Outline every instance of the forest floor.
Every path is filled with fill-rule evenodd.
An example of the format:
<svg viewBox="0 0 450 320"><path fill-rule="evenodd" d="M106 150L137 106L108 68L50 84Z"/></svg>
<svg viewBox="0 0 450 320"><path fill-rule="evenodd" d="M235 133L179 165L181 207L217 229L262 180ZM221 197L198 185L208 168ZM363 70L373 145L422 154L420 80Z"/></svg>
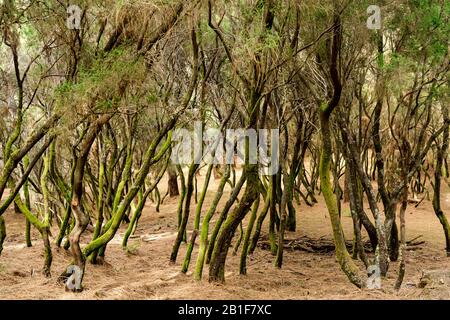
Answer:
<svg viewBox="0 0 450 320"><path fill-rule="evenodd" d="M392 263L387 278L383 280L383 289L371 290L361 290L350 284L335 260L334 252L316 253L285 249L283 269L274 268L274 256L259 246L248 260L248 275L240 276L238 270L240 252L234 257L231 248L225 271L226 284L212 284L207 281L208 266L204 268L203 281L194 281L192 274L196 259L198 246L194 248L189 272L185 275L180 271L186 248L183 243L176 264L169 264L169 257L177 231L177 198L166 199L157 213L154 204L148 201L134 236L129 241L130 252L125 252L120 245L126 226L122 226L120 231L107 247L105 265L87 265L83 283L84 291L80 293L66 292L63 285L57 283L57 278L71 262L71 255L63 249L53 247L52 278L45 278L41 272L43 261L43 244L35 229L32 234L33 247L27 248L24 243L24 217L10 210L5 215L7 230L7 236L0 260L0 299L291 299L424 299L448 297L448 292L433 294L418 287L422 272L426 270L450 270L450 259L445 256L443 232L429 201L424 200L416 209L412 203L408 206L406 220L407 240L422 236L418 240L426 242L406 252L406 273L402 288L397 292L393 288L397 275L398 263ZM321 196L317 196L319 203L311 207L302 204L297 207L297 232L287 232L286 238L293 239L307 236L312 239L332 239L329 217ZM352 238L352 221L348 213L348 204L343 204L343 225L347 240ZM444 211L450 213L450 193L447 187L441 203ZM212 200L218 179L210 185L203 212ZM224 195L219 205L224 205L229 189ZM88 231L83 242L87 243L92 234ZM267 232L266 224L263 228L263 237ZM364 266L358 261L361 271ZM192 228L191 218L188 230ZM53 236L58 234L55 228ZM202 181L203 175L198 180Z"/></svg>

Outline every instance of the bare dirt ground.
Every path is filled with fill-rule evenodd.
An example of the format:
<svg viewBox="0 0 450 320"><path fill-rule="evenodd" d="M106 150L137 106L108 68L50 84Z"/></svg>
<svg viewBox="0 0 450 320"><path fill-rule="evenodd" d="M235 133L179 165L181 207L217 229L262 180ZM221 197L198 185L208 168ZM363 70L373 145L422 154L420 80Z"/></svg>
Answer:
<svg viewBox="0 0 450 320"><path fill-rule="evenodd" d="M450 259L445 256L443 232L429 201L423 201L416 209L412 204L408 207L406 220L407 240L420 236L425 243L413 251L407 251L405 277L402 288L397 293L393 288L397 274L397 263L392 263L387 279L383 280L383 288L378 290L361 290L350 284L335 260L334 253L320 254L295 250L285 250L284 264L281 271L273 266L274 257L268 251L258 248L248 262L248 276L242 276L238 274L239 254L235 257L230 253L226 268L226 284L210 284L207 280L207 265L204 270L204 279L199 282L193 279L192 270L195 263L198 246L194 248L190 270L186 275L180 272L186 246L182 244L176 265L169 264L169 257L176 232L176 221L177 199L166 199L158 214L152 202L148 201L135 234L128 243L132 253L124 252L121 246L121 238L126 226L122 226L119 233L108 246L105 265L87 265L83 283L84 291L80 293L65 292L63 285L57 284L58 275L70 264L70 254L63 249L53 247L52 278L45 278L41 273L43 262L43 246L38 233L33 229L33 247L27 248L24 243L24 217L11 211L5 214L7 233L4 250L0 258L0 299L285 299L416 299L443 298L439 295L432 295L417 286L423 270L450 270ZM286 237L290 239L306 236L313 238L332 238L331 228L327 211L320 196L319 203L312 208L305 205L297 206L297 232L287 232ZM352 238L352 224L350 216L344 214L342 219L347 240ZM442 200L444 212L450 212L450 195L448 189ZM217 182L210 186L204 207L203 213L212 199ZM84 243L88 241L91 233L87 233ZM222 206L227 197L226 192L221 202ZM343 213L348 208L344 203ZM268 228L263 227L263 236ZM190 220L189 231L193 227ZM364 266L358 262L362 271Z"/></svg>

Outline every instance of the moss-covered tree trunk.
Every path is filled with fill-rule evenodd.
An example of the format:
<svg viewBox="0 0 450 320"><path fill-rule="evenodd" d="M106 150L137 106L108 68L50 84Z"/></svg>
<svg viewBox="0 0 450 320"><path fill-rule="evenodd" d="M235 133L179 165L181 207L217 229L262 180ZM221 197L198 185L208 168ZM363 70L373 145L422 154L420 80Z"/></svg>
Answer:
<svg viewBox="0 0 450 320"><path fill-rule="evenodd" d="M3 244L6 237L6 226L4 218L1 215L0 218L0 254L2 253L3 249Z"/></svg>
<svg viewBox="0 0 450 320"><path fill-rule="evenodd" d="M360 288L364 286L359 270L347 251L336 198L333 192L333 186L331 182L330 168L332 161L332 134L330 128L330 117L334 109L338 106L341 96L342 88L338 68L338 59L341 43L341 23L339 13L335 12L334 21L336 26L333 30L333 36L329 71L333 87L332 99L328 103L324 103L319 107L320 125L320 133L322 144L319 167L320 183L322 193L329 213L335 246L335 252L338 263L351 282Z"/></svg>
<svg viewBox="0 0 450 320"><path fill-rule="evenodd" d="M186 192L186 196L185 196L183 213L181 222L178 228L178 232L172 251L170 258L171 263L176 261L176 260L181 243L186 236L186 228L188 220L190 213L190 206L194 189L193 181L197 170L199 166L199 164L192 163L190 167L187 179Z"/></svg>
<svg viewBox="0 0 450 320"><path fill-rule="evenodd" d="M87 257L96 250L104 246L113 238L117 231L129 206L141 188L149 172L151 165L159 161L167 151L171 143L171 132L169 132L167 139L157 154L155 155L157 145L158 145L164 135L173 127L175 121L173 118L152 142L149 147L145 155L143 163L139 171L133 184L115 212L114 211L112 217L108 224L108 229L105 225L106 232L96 239L91 241L85 248L84 253Z"/></svg>
<svg viewBox="0 0 450 320"><path fill-rule="evenodd" d="M276 175L272 175L270 178L269 188L270 196L269 208L270 212L269 221L269 235L270 251L272 255L275 255L277 251L276 234L275 226L278 215L276 208L277 201L276 192L276 184L277 180L276 179Z"/></svg>
<svg viewBox="0 0 450 320"><path fill-rule="evenodd" d="M245 275L247 272L247 256L249 252L250 237L252 233L254 224L256 219L260 201L259 196L255 201L252 209L250 218L246 229L245 234L243 241L240 262L239 270L240 274Z"/></svg>
<svg viewBox="0 0 450 320"><path fill-rule="evenodd" d="M124 193L127 194L127 187L131 179L131 172L133 161L133 149L134 151L132 130L131 125L128 129L129 131L127 139L127 151L126 156L124 160L124 165L121 176L120 181L117 187L113 202L112 208L112 212L117 212L119 205L123 199ZM90 261L95 264L98 256L102 261L105 255L107 244L106 244L97 250L90 256ZM113 220L109 220L108 222L101 231L101 234L104 234L111 226ZM129 222L128 218L125 213L122 219ZM100 235L96 235L93 240L97 239ZM127 213L130 208L131 207L127 207ZM103 212L102 215L103 218Z"/></svg>
<svg viewBox="0 0 450 320"><path fill-rule="evenodd" d="M44 265L43 272L46 277L51 277L51 265L53 257L52 255L51 246L49 239L50 227L50 222L52 218L49 206L49 193L47 185L49 168L49 163L48 156L44 156L43 161L43 170L41 176L41 188L43 195L43 207L44 212L43 227L41 231L42 238L44 243L44 258L45 262Z"/></svg>
<svg viewBox="0 0 450 320"><path fill-rule="evenodd" d="M347 250L344 237L335 195L333 193L333 187L331 183L330 169L332 153L331 138L331 134L329 124L329 116L325 110L321 110L320 119L321 117L321 129L322 149L320 161L320 184L322 193L329 213L335 246L336 257L341 268L352 283L361 288L363 284L358 267L356 265L352 260Z"/></svg>
<svg viewBox="0 0 450 320"><path fill-rule="evenodd" d="M384 163L380 133L381 117L384 95L385 86L382 69L384 64L383 45L383 40L381 32L377 32L377 37L378 71L376 81L376 91L375 91L377 100L375 106L373 118L374 123L372 129L372 138L376 157L375 166L377 174L377 181L378 191L381 197L386 217L385 222L385 234L390 256L394 257L397 250L397 245L395 244L396 234L392 238L392 233L398 229L392 227L395 223L395 213L394 204L386 189ZM389 265L389 259L383 255L386 255L380 252L380 267L381 275L385 276L387 273Z"/></svg>
<svg viewBox="0 0 450 320"><path fill-rule="evenodd" d="M250 209L258 195L258 165L246 165L243 173L246 177L247 184L243 196L238 205L227 218L224 222L219 234L212 253L210 264L209 277L209 281L214 281L223 282L225 279L225 263L229 248L236 229Z"/></svg>
<svg viewBox="0 0 450 320"><path fill-rule="evenodd" d="M218 235L224 222L228 215L228 213L232 206L235 202L247 178L247 176L243 173L235 186L224 207L221 212L219 217L217 220L212 233L210 239L208 246L206 258L205 263L208 265L211 259L216 241Z"/></svg>
<svg viewBox="0 0 450 320"><path fill-rule="evenodd" d="M85 170L85 168L91 148L103 125L111 119L112 115L107 114L99 117L95 122L90 125L88 132L83 140L81 147L76 156L74 176L72 188L73 192L71 207L75 220L75 224L69 236L70 246L74 262L82 271L81 282L83 278L86 258L81 249L80 244L80 239L82 234L88 226L90 219L88 214L84 210L82 206L82 199L84 192L83 181Z"/></svg>
<svg viewBox="0 0 450 320"><path fill-rule="evenodd" d="M55 241L56 245L60 247L63 239L66 235L70 233L71 229L69 222L72 214L72 210L71 203L73 195L73 190L67 186L67 195L65 212L62 220L58 234ZM70 185L73 186L73 183L75 171L76 155L73 156L73 162L71 167L70 180ZM56 167L54 161L51 163L52 177L56 178L57 174L56 173ZM61 179L57 179L62 183L56 184L60 186L59 190L64 185L64 181Z"/></svg>
<svg viewBox="0 0 450 320"><path fill-rule="evenodd" d="M199 248L194 276L196 280L201 280L203 268L205 260L206 252L208 241L209 223L216 210L218 203L222 197L224 188L226 183L230 176L230 165L227 165L223 176L217 189L216 194L202 222L201 232L200 237Z"/></svg>
<svg viewBox="0 0 450 320"><path fill-rule="evenodd" d="M208 186L210 181L213 165L214 164L209 164L205 178L204 184L201 192L199 200L197 204L196 209L194 221L194 228L187 250L185 258L183 263L182 272L186 273L189 267L192 252L195 242L196 238L199 233L200 224L201 212L206 194L208 189Z"/></svg>
<svg viewBox="0 0 450 320"><path fill-rule="evenodd" d="M287 204L290 192L290 178L287 172L284 171L286 168L283 163L280 167L280 170L283 170L282 175L283 176L284 188L280 205L280 230L278 236L278 242L276 256L275 261L275 265L278 269L282 267L283 259L284 239L285 231L287 224ZM285 160L280 160L283 161Z"/></svg>

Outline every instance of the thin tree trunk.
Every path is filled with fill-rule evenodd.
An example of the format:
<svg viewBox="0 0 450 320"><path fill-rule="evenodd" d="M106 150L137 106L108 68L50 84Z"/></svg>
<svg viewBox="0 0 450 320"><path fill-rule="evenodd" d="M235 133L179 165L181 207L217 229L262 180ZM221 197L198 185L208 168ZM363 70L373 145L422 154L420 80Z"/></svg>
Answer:
<svg viewBox="0 0 450 320"><path fill-rule="evenodd" d="M186 236L186 228L190 212L190 206L193 193L194 189L193 182L195 174L199 166L200 165L194 163L190 165L187 181L186 192L186 196L184 202L184 208L181 223L179 226L178 231L177 237L174 244L170 258L171 263L175 263L181 243Z"/></svg>
<svg viewBox="0 0 450 320"><path fill-rule="evenodd" d="M333 192L330 176L330 167L332 160L332 149L330 125L330 115L339 103L341 95L342 87L337 66L338 56L340 50L341 40L341 23L339 14L336 11L334 19L336 26L333 31L333 39L331 51L330 74L333 84L333 95L331 100L327 103L320 106L320 116L322 148L319 166L319 170L321 190L329 213L334 238L336 257L342 270L353 284L360 288L364 286L359 270L351 258L346 247L341 223L339 215L337 200Z"/></svg>
<svg viewBox="0 0 450 320"><path fill-rule="evenodd" d="M250 209L253 203L256 199L258 195L258 169L257 165L247 165L243 173L246 177L247 185L243 196L238 205L227 218L224 222L214 246L210 262L209 281L213 281L224 282L225 278L225 263L228 251L229 248L236 229Z"/></svg>
<svg viewBox="0 0 450 320"><path fill-rule="evenodd" d="M272 255L276 255L277 249L276 236L275 225L277 216L276 203L277 203L276 196L276 176L274 175L270 177L270 185L269 189L270 193L270 202L269 230L269 235L270 251Z"/></svg>
<svg viewBox="0 0 450 320"><path fill-rule="evenodd" d="M223 223L227 217L229 211L236 200L241 189L247 178L247 176L243 173L232 192L223 209L222 210L218 220L217 220L209 241L207 252L205 263L208 264L210 262L214 248L215 242Z"/></svg>
<svg viewBox="0 0 450 320"><path fill-rule="evenodd" d="M335 195L333 193L333 188L330 179L330 169L332 153L331 146L331 133L329 127L329 119L327 115L322 112L321 115L321 130L322 144L323 142L320 164L320 181L321 189L330 217L332 227L335 246L336 257L339 263L341 268L353 284L360 288L364 287L358 268L352 260L347 250L344 238Z"/></svg>
<svg viewBox="0 0 450 320"><path fill-rule="evenodd" d="M30 221L26 218L25 235L25 239L27 248L28 247L32 247L31 234L31 225ZM24 195L25 199L25 203L28 209L31 209L31 204L29 190L29 183L28 179L27 179L23 187ZM29 159L28 155L24 157L24 166L26 169L29 165ZM20 212L20 207L19 210Z"/></svg>
<svg viewBox="0 0 450 320"><path fill-rule="evenodd" d="M205 178L204 184L200 196L200 198L197 204L196 209L194 223L194 228L191 240L189 243L183 264L182 271L184 273L186 273L189 267L192 252L195 242L196 238L199 233L200 224L201 212L206 194L208 190L208 186L210 181L213 165L214 164L209 164Z"/></svg>
<svg viewBox="0 0 450 320"><path fill-rule="evenodd" d="M194 276L196 280L201 280L202 274L208 242L209 223L216 210L218 203L222 197L224 188L226 183L230 176L230 165L227 165L223 176L217 189L216 194L204 218L202 223L202 227L200 237L199 250L197 258L195 271Z"/></svg>
<svg viewBox="0 0 450 320"><path fill-rule="evenodd" d="M406 265L405 266L406 256L406 243L405 220L405 214L407 206L407 200L408 194L407 187L405 187L405 191L402 200L402 204L400 210L400 233L401 237L400 252L400 257L399 270L398 277L395 284L395 289L398 290L400 289L404 278Z"/></svg>
<svg viewBox="0 0 450 320"><path fill-rule="evenodd" d="M251 240L251 243L248 250L248 254L253 254L260 236L262 225L267 214L269 210L270 204L270 186L268 191L267 191L264 208L258 217L258 218L256 222L256 227Z"/></svg>
<svg viewBox="0 0 450 320"><path fill-rule="evenodd" d="M6 237L6 227L4 218L1 215L0 218L0 256L3 250L3 244Z"/></svg>
<svg viewBox="0 0 450 320"><path fill-rule="evenodd" d="M256 219L257 213L259 206L260 201L259 196L255 202L254 202L250 218L246 229L242 247L241 255L240 260L240 274L244 275L247 274L247 258L250 239L251 234L253 229L254 223Z"/></svg>
<svg viewBox="0 0 450 320"><path fill-rule="evenodd" d="M280 205L280 230L278 236L278 245L275 262L275 266L278 268L282 268L283 259L284 239L285 231L287 220L287 212L286 214L287 200L291 188L290 185L290 179L288 175L285 171L284 159L281 156L280 162L283 164L279 167L282 171L284 189Z"/></svg>
<svg viewBox="0 0 450 320"><path fill-rule="evenodd" d="M169 197L174 197L179 195L179 192L177 180L177 175L176 170L174 170L172 166L169 166L168 173L168 185Z"/></svg>
<svg viewBox="0 0 450 320"><path fill-rule="evenodd" d="M448 152L449 142L449 127L447 126L443 132L442 143L441 145L437 147L436 163L436 167L434 177L434 183L433 187L434 191L433 198L433 205L434 211L442 226L445 238L446 246L446 253L450 258L450 225L441 207L441 185L442 169L445 156ZM442 105L441 108L444 121L448 121L449 116L448 111L448 106Z"/></svg>

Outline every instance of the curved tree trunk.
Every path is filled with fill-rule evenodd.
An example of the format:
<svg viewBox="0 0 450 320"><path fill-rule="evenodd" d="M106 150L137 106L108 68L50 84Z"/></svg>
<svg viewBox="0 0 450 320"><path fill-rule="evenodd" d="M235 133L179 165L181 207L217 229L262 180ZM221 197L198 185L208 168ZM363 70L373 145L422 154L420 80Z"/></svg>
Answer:
<svg viewBox="0 0 450 320"><path fill-rule="evenodd" d="M359 270L351 258L347 250L344 237L337 204L337 200L333 192L333 188L330 177L330 169L332 153L331 144L331 134L329 126L329 118L322 110L321 115L321 125L322 151L320 161L320 184L322 193L329 213L333 234L335 246L336 257L341 268L353 284L360 288L364 287Z"/></svg>
<svg viewBox="0 0 450 320"><path fill-rule="evenodd" d="M450 225L441 207L441 185L442 169L445 156L447 154L449 145L449 127L447 126L443 132L442 143L438 148L437 153L436 162L436 166L434 178L434 186L433 205L434 211L442 226L445 238L446 246L446 253L450 258ZM442 113L444 121L448 121L449 115L448 106L444 105L440 107L442 108Z"/></svg>
<svg viewBox="0 0 450 320"><path fill-rule="evenodd" d="M194 275L196 280L201 280L202 274L205 258L207 246L208 239L209 223L213 215L222 196L225 185L230 176L230 165L227 165L223 176L218 187L216 194L203 220L201 229L199 249L196 264L195 273Z"/></svg>
<svg viewBox="0 0 450 320"><path fill-rule="evenodd" d="M341 97L342 87L339 77L338 66L338 56L340 51L341 41L341 23L339 14L336 12L334 17L335 27L333 31L333 38L331 52L329 73L332 80L333 88L333 94L331 100L327 103L320 106L319 112L321 125L320 130L322 143L322 147L319 166L320 184L322 193L329 213L333 234L335 246L336 257L341 268L353 284L360 288L364 286L359 270L351 258L346 248L344 236L339 214L337 199L333 193L333 187L331 182L330 167L332 160L332 147L330 125L330 117L332 112L338 105Z"/></svg>
<svg viewBox="0 0 450 320"><path fill-rule="evenodd" d="M226 219L221 229L217 240L215 244L210 263L209 277L209 281L213 281L224 282L225 278L224 269L225 271L225 263L229 248L236 229L250 209L258 195L258 169L257 165L247 165L243 173L246 177L247 185L243 196L239 204Z"/></svg>
<svg viewBox="0 0 450 320"><path fill-rule="evenodd" d="M169 197L175 197L179 195L179 190L177 180L177 175L176 170L174 170L172 166L169 166L168 171L168 185Z"/></svg>

